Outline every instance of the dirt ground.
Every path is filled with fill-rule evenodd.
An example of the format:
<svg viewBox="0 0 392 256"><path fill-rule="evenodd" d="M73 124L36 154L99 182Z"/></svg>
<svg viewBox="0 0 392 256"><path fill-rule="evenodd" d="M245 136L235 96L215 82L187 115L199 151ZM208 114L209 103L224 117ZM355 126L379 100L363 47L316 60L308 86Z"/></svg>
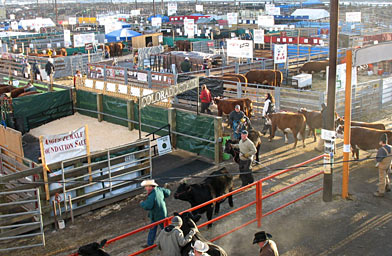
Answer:
<svg viewBox="0 0 392 256"><path fill-rule="evenodd" d="M338 147L334 178L334 200L328 203L322 202L322 191L263 219L261 228L270 231L278 245L281 255L391 255L390 235L392 214L392 194L387 194L385 198L373 198L372 192L376 190L377 176L374 160L367 160L351 164L350 185L351 200L347 201L340 198L341 178L342 142L338 140ZM46 227L46 247L42 247L14 252L11 255L30 256L68 255L76 251L79 246L95 241L112 238L149 224L146 212L139 207L139 202L145 198L145 193L118 203L77 217L75 224L67 222L65 230L53 231L52 227ZM263 136L261 152L261 164L253 167L255 179L259 179L320 154L314 150L315 143L312 138L307 138L305 149L299 144L296 149L292 149L293 138L289 134L289 144L285 146L282 134L279 133L271 143ZM254 223L217 241L230 255L256 255L258 251L257 247L252 245L253 234L261 229ZM263 194L265 195L322 170L321 160L263 183ZM263 209L264 213L322 186L322 175L314 179L263 201ZM203 228L199 230L210 239L252 219L255 218L255 208L251 207L219 221L211 229ZM112 255L124 256L139 250L146 241L147 232L143 232L108 245L105 249ZM238 207L254 200L256 195L253 189L234 196L234 206ZM189 204L175 199L171 196L167 201L167 205L169 214L189 208ZM380 113L373 117L388 123L392 122L390 113ZM238 173L238 166L230 160L223 163L232 173ZM227 203L222 203L220 215L231 210ZM209 173L218 167L214 166L198 174L201 176ZM170 182L170 188L173 193L179 182ZM201 182L201 178L183 178L192 182ZM239 187L241 183L235 175L235 187ZM144 255L158 255L157 249ZM367 157L368 153L361 152L361 158ZM206 220L205 215L199 224Z"/></svg>

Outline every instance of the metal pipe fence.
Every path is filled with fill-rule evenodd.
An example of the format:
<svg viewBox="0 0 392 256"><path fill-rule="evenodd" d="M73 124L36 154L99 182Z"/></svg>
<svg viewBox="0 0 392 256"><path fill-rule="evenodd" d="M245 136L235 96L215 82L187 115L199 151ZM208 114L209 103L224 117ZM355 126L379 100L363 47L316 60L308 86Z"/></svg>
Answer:
<svg viewBox="0 0 392 256"><path fill-rule="evenodd" d="M211 240L212 242L230 234L251 224L257 222L260 228L262 218L280 210L294 203L321 191L323 188L318 188L308 193L286 203L268 212L263 214L262 201L295 186L315 178L323 174L325 172L320 171L301 180L287 186L279 190L263 196L263 183L276 177L296 169L307 164L323 159L326 155L320 155L304 162L298 164L252 183L226 194L213 199L204 203L181 212L180 214L187 212L191 212L227 198L229 196L252 189L256 189L256 199L240 207L199 225L198 228L204 227L219 220L223 219L233 214L250 207L256 204L256 218L236 227L231 230L212 239ZM136 234L154 227L162 223L166 226L168 225L173 217L169 217L137 229L114 238L107 241L107 246L122 239ZM156 244L135 252L128 255L133 256L141 254L154 248ZM79 254L75 253L68 256L76 256Z"/></svg>
<svg viewBox="0 0 392 256"><path fill-rule="evenodd" d="M36 247L41 246L45 246L45 238L43 226L43 222L40 198L39 189L37 188L35 189L16 190L14 191L0 192L0 197L6 197L11 195L22 194L25 196L31 196L35 199L30 200L16 201L12 200L11 202L4 203L0 203L0 207L16 206L27 205L35 204L35 209L31 210L21 210L13 213L5 214L0 213L0 219L5 225L0 226L0 241L7 241L7 243L3 244L7 247L1 247L0 252L6 252L19 249ZM14 229L20 229L28 226L37 226L40 231L35 233L15 235L11 235ZM29 237L40 237L42 242L36 243L33 239L29 239L29 244L22 245L18 246L12 246L16 240ZM14 221L11 219L28 214L27 218L24 218L24 222L18 221ZM31 207L29 206L24 208Z"/></svg>

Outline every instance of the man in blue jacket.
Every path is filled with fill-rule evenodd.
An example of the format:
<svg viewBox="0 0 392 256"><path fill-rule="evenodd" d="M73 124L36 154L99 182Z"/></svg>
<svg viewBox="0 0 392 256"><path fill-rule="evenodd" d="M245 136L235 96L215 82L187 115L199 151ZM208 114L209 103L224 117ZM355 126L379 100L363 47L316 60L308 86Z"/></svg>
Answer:
<svg viewBox="0 0 392 256"><path fill-rule="evenodd" d="M169 197L171 193L169 189L158 187L158 184L153 180L144 180L141 184L145 189L148 195L146 200L141 202L140 205L143 209L148 211L148 216L151 220L152 223L163 219L167 217L167 211L166 207L165 198ZM157 229L157 225L150 229L148 236L147 245L145 247L153 245L156 235ZM165 228L164 227L163 223L160 224L161 229Z"/></svg>

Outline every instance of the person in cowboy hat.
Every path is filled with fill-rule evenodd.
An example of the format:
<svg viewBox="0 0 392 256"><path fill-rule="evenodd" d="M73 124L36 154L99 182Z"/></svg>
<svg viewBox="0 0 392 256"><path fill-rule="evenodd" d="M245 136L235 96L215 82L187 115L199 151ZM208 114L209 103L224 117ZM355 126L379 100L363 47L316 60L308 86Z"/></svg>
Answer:
<svg viewBox="0 0 392 256"><path fill-rule="evenodd" d="M181 248L190 242L197 231L195 228L191 229L188 234L184 237L183 231L180 229L183 223L181 217L176 216L172 218L172 224L164 228L159 234L156 243L160 252L160 256L181 256Z"/></svg>
<svg viewBox="0 0 392 256"><path fill-rule="evenodd" d="M380 138L379 143L381 147L378 150L376 157L376 163L377 161L376 167L378 167L379 173L379 178L378 189L373 195L377 197L383 197L385 192L389 192L391 191L390 184L390 180L388 176L388 172L389 172L392 160L392 148L388 143L388 138L386 133L382 134Z"/></svg>
<svg viewBox="0 0 392 256"><path fill-rule="evenodd" d="M254 236L253 244L258 244L260 248L260 251L259 256L279 256L278 250L275 242L271 240L272 236L271 234L265 232L265 231L262 231L255 233Z"/></svg>
<svg viewBox="0 0 392 256"><path fill-rule="evenodd" d="M209 249L209 245L199 240L196 240L193 245L190 246L193 248L193 252L192 249L189 253L189 256L209 256L209 254L207 254L207 252Z"/></svg>
<svg viewBox="0 0 392 256"><path fill-rule="evenodd" d="M140 205L143 209L148 211L148 216L151 220L152 223L163 219L167 217L167 211L166 207L165 198L168 198L170 195L170 190L166 188L158 187L158 185L155 181L151 179L152 180L144 180L141 184L145 189L148 195L146 200L141 202ZM147 247L153 245L156 235L157 229L157 225L150 229L148 236L147 244L142 247ZM163 223L160 224L161 229L165 228L164 227Z"/></svg>

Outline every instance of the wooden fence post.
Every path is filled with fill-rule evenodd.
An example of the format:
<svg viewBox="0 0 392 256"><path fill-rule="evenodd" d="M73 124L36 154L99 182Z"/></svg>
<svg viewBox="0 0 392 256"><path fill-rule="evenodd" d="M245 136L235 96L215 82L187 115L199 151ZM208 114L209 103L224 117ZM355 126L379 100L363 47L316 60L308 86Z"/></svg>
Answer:
<svg viewBox="0 0 392 256"><path fill-rule="evenodd" d="M223 131L222 126L222 117L215 117L214 120L214 131L215 147L215 151L214 149L215 155L215 163L218 164L222 162L223 153L222 142Z"/></svg>
<svg viewBox="0 0 392 256"><path fill-rule="evenodd" d="M281 97L281 88L279 87L274 87L274 92L275 96L274 94L275 100L275 105L276 111L280 111Z"/></svg>
<svg viewBox="0 0 392 256"><path fill-rule="evenodd" d="M127 103L127 119L130 120L134 121L134 100L128 100ZM131 132L134 128L134 123L130 122L128 122L128 128Z"/></svg>
<svg viewBox="0 0 392 256"><path fill-rule="evenodd" d="M99 112L103 112L103 95L104 94L100 93L98 94L97 95L97 111ZM99 122L103 121L103 114L98 113L98 120Z"/></svg>
<svg viewBox="0 0 392 256"><path fill-rule="evenodd" d="M176 109L174 108L169 108L168 111L168 122L170 126L171 134L171 143L173 148L176 148L176 135L172 132L175 131L176 131Z"/></svg>

